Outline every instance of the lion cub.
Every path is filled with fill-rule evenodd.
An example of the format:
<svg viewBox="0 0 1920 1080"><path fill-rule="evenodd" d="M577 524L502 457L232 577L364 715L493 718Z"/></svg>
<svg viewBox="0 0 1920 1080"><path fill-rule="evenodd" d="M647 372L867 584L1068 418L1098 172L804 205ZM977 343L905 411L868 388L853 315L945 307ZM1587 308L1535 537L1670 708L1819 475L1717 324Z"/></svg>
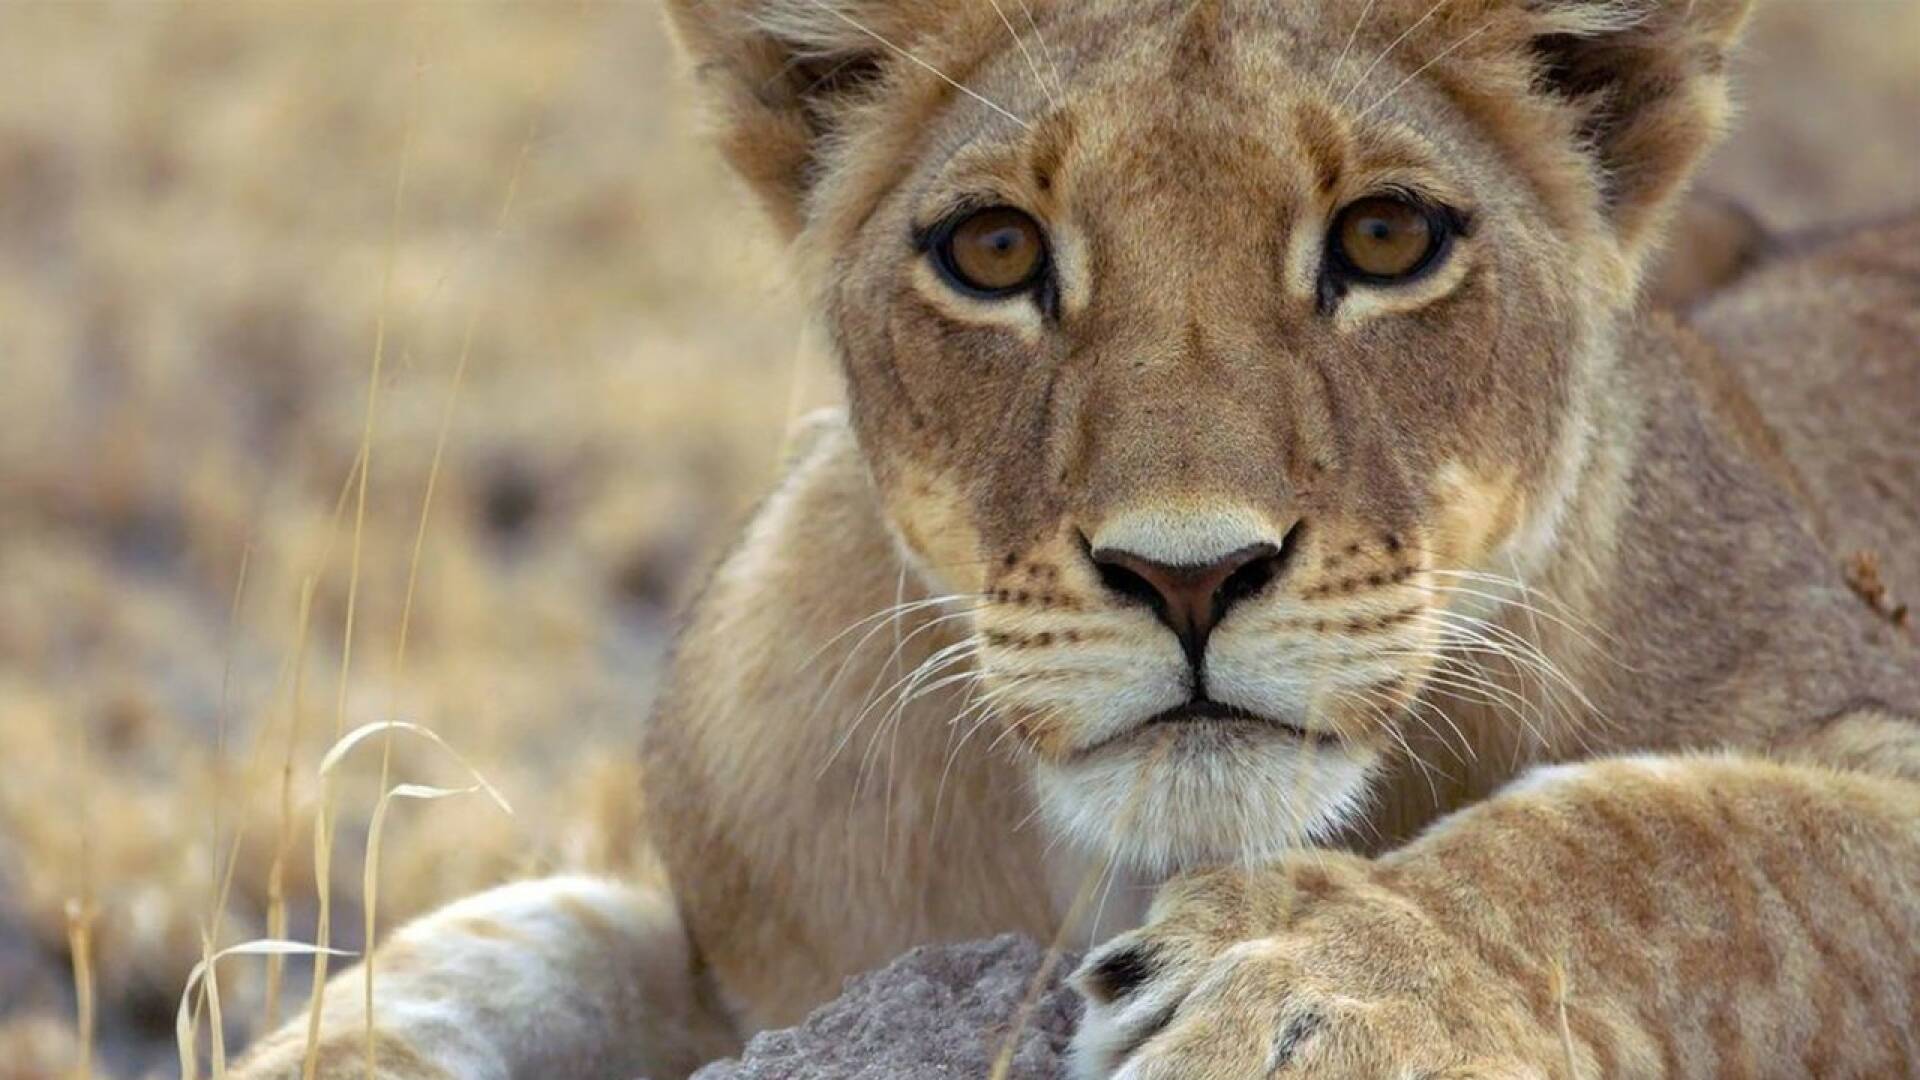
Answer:
<svg viewBox="0 0 1920 1080"><path fill-rule="evenodd" d="M1920 580L1920 219L1784 249L1679 324L1636 303L1669 216L1726 114L1725 68L1746 0L1072 0L670 0L669 12L717 110L723 149L797 247L844 372L849 409L811 422L789 469L691 613L664 702L644 732L645 792L671 890L576 879L522 883L464 901L403 931L384 948L375 1047L384 1076L681 1076L758 1028L794 1022L856 973L915 945L1015 930L1097 947L1075 978L1088 1003L1074 1058L1085 1077L1893 1075L1920 1055L1920 651L1895 610L1862 603L1844 569L1863 550L1895 586ZM351 977L333 986L316 1051L321 1075L358 1075L364 1007ZM268 1039L246 1075L300 1073L304 1027Z"/></svg>

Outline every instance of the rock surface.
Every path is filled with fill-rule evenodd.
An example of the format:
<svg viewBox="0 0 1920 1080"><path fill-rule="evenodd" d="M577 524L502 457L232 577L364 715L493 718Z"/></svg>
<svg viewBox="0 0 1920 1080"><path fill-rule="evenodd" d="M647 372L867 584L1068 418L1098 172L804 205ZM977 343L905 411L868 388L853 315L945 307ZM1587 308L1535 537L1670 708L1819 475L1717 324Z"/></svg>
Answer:
<svg viewBox="0 0 1920 1080"><path fill-rule="evenodd" d="M1046 959L1046 948L1016 934L961 945L928 947L911 951L884 968L850 980L841 996L818 1009L798 1027L755 1035L739 1059L709 1064L693 1080L884 1080L903 1077L984 1080L1003 1051L1023 1001ZM1020 1024L1007 1080L1056 1080L1066 1075L1065 1054L1079 1010L1077 997L1062 981L1078 961L1068 954L1055 959L1044 986Z"/></svg>

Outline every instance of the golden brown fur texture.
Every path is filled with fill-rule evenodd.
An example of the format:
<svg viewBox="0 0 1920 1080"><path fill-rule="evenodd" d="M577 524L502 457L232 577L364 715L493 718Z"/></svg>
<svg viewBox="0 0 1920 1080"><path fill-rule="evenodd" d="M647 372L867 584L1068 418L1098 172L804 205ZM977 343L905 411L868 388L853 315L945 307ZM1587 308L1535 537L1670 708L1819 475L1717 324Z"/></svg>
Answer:
<svg viewBox="0 0 1920 1080"><path fill-rule="evenodd" d="M723 148L796 242L845 373L850 409L803 432L789 473L696 603L644 751L650 816L683 924L636 926L623 940L660 957L647 985L712 996L736 1034L795 1020L854 973L913 945L1014 929L1100 941L1137 920L1138 885L1167 881L1146 925L1097 949L1078 976L1090 1003L1076 1058L1087 1075L1192 1076L1882 1075L1914 1059L1920 880L1920 659L1909 631L1855 593L1845 569L1865 549L1895 586L1917 574L1920 221L1893 222L1782 250L1683 324L1637 303L1668 218L1725 115L1725 63L1747 9L1741 0L1622 5L1574 0L1072 3L971 6L903 0L676 0L669 9L719 110ZM1051 270L1037 293L989 302L951 289L925 255L938 224L971 205L1017 205L1046 226ZM1333 276L1325 245L1341 208L1386 190L1446 209L1455 235L1430 272L1391 286ZM1182 568L1262 545L1261 575L1216 608L1211 636L1183 643L1101 552ZM487 1074L524 1075L534 1061L600 1061L592 1039L517 1018ZM594 987L530 950L518 985ZM389 1030L430 1063L436 1037L396 1009ZM437 991L480 1012L497 989L446 975ZM1219 706L1208 720L1165 718L1196 698Z"/></svg>

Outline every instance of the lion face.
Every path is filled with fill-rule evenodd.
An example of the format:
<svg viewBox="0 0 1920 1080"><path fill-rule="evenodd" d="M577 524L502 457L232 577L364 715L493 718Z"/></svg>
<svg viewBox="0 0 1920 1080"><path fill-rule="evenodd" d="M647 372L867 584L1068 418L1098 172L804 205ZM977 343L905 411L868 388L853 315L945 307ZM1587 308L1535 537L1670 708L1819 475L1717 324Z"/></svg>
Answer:
<svg viewBox="0 0 1920 1080"><path fill-rule="evenodd" d="M1698 147L1628 174L1608 148L1645 145L1594 123L1581 103L1590 86L1630 102L1643 86L1581 50L1621 30L1606 4L1465 1L1441 15L1429 5L1075 2L1041 9L1034 24L901 3L762 5L760 26L780 40L830 35L797 55L812 86L840 86L835 102L801 99L801 131L761 127L766 147L731 150L763 190L786 190L844 368L855 427L900 545L931 587L970 606L974 660L997 733L1027 761L1054 825L1149 871L1262 855L1340 824L1364 798L1367 777L1417 723L1438 658L1485 638L1476 614L1482 571L1524 572L1549 554L1593 441L1586 416L1653 222ZM769 165L776 144L803 160L792 178Z"/></svg>

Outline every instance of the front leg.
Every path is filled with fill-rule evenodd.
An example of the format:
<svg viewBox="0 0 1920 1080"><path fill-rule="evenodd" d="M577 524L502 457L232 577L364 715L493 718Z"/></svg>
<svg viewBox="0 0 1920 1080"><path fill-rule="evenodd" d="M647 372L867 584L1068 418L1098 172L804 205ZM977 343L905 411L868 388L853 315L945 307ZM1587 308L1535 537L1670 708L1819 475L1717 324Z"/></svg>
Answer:
<svg viewBox="0 0 1920 1080"><path fill-rule="evenodd" d="M1081 1076L1153 1077L1471 1077L1910 1076L1920 1051L1920 785L1896 778L1728 756L1610 759L1537 771L1489 801L1444 820L1414 843L1377 861L1307 852L1276 868L1208 871L1175 881L1158 900L1148 926L1096 951L1075 976L1089 1009L1074 1050Z"/></svg>

